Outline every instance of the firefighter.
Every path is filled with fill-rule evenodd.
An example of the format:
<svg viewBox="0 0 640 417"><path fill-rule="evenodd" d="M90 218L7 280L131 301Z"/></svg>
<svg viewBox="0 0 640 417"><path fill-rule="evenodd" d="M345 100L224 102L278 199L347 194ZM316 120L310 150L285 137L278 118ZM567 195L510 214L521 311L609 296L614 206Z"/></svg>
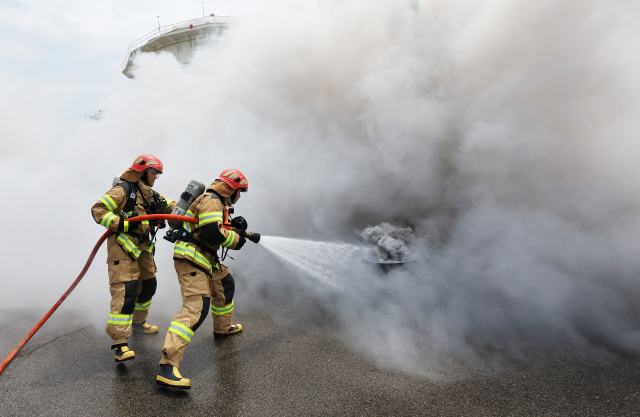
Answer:
<svg viewBox="0 0 640 417"><path fill-rule="evenodd" d="M191 389L191 380L181 377L178 368L185 351L195 332L206 318L210 306L212 311L214 337L221 338L242 332L242 324L232 324L234 305L233 299L235 286L233 278L226 266L220 264L217 252L220 247L239 251L245 243L245 238L234 231L223 228L223 215L225 206L229 207L238 202L242 192L248 191L248 181L242 173L235 169L227 169L192 203L187 212L187 216L198 218L199 224L182 223L186 233L176 242L174 250L174 264L181 288L183 307L173 318L167 333L162 351L162 357L156 383L159 385L183 389Z"/></svg>
<svg viewBox="0 0 640 417"><path fill-rule="evenodd" d="M108 254L107 258L110 292L112 297L109 317L105 331L114 340L111 349L115 351L115 362L121 362L134 359L136 354L127 345L132 329L143 333L152 334L158 332L158 327L146 323L149 308L157 287L156 276L157 269L153 258L155 233L158 227L163 227L162 222L131 222L126 219L138 215L170 213L176 204L173 200L165 199L162 195L151 189L157 179L163 171L163 166L160 160L152 155L146 154L137 158L132 165L115 181L115 185L92 207L92 214L95 221L114 232L108 239L107 246Z"/></svg>

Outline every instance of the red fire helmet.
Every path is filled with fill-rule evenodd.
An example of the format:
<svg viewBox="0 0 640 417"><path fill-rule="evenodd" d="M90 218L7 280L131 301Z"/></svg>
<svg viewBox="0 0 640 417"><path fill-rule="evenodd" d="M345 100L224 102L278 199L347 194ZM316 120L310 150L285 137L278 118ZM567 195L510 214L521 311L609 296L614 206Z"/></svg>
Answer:
<svg viewBox="0 0 640 417"><path fill-rule="evenodd" d="M161 174L163 171L163 164L159 159L152 155L148 154L145 154L140 156L135 160L130 168L138 172L142 172L148 168L152 168L158 170Z"/></svg>
<svg viewBox="0 0 640 417"><path fill-rule="evenodd" d="M220 175L218 179L224 182L236 191L239 188L244 188L245 191L248 191L248 181L244 175L240 171L236 169L225 169Z"/></svg>

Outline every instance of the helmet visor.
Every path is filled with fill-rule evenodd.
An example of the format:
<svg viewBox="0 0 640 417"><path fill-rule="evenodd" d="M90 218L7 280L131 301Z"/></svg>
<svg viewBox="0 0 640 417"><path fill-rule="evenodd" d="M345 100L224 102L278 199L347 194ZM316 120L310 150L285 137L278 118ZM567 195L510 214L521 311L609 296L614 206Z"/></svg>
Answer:
<svg viewBox="0 0 640 417"><path fill-rule="evenodd" d="M162 173L158 170L154 168L149 168L146 170L148 174L146 175L153 175L155 179L158 179L161 175Z"/></svg>

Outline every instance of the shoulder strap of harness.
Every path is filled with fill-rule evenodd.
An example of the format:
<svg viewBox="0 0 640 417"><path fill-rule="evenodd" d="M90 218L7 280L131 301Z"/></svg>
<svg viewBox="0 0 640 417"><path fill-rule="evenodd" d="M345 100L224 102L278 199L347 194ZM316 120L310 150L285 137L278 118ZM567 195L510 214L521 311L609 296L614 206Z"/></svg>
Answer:
<svg viewBox="0 0 640 417"><path fill-rule="evenodd" d="M220 200L224 205L224 201L223 198L219 194L214 191L210 189L205 192L209 193L210 191L211 195L212 200L213 199L217 199Z"/></svg>
<svg viewBox="0 0 640 417"><path fill-rule="evenodd" d="M123 211L126 213L131 212L135 207L136 200L138 191L134 183L126 181L121 181L115 185L123 188L125 192L125 196L127 196L127 201L124 207Z"/></svg>

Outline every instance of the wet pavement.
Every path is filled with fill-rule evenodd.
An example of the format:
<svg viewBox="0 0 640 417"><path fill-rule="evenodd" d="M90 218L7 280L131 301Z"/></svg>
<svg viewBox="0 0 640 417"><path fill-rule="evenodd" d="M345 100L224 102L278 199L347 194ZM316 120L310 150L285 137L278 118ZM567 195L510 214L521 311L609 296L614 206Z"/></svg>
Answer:
<svg viewBox="0 0 640 417"><path fill-rule="evenodd" d="M189 391L176 391L155 386L155 377L167 323L160 323L160 333L156 335L135 334L130 342L138 357L133 361L117 365L109 354L110 341L102 329L62 314L27 346L0 376L0 416L44 415L101 415L267 416L336 415L361 416L504 416L572 415L587 416L640 415L640 357L620 354L599 358L566 359L538 356L510 361L491 371L465 366L451 366L447 380L434 380L379 366L373 359L346 344L329 321L318 320L314 313L300 313L282 320L255 313L237 316L246 331L221 341L212 338L210 317L201 327L187 351L180 368L182 375L192 380L193 388ZM11 325L0 324L0 352L3 358L28 330L29 318Z"/></svg>

